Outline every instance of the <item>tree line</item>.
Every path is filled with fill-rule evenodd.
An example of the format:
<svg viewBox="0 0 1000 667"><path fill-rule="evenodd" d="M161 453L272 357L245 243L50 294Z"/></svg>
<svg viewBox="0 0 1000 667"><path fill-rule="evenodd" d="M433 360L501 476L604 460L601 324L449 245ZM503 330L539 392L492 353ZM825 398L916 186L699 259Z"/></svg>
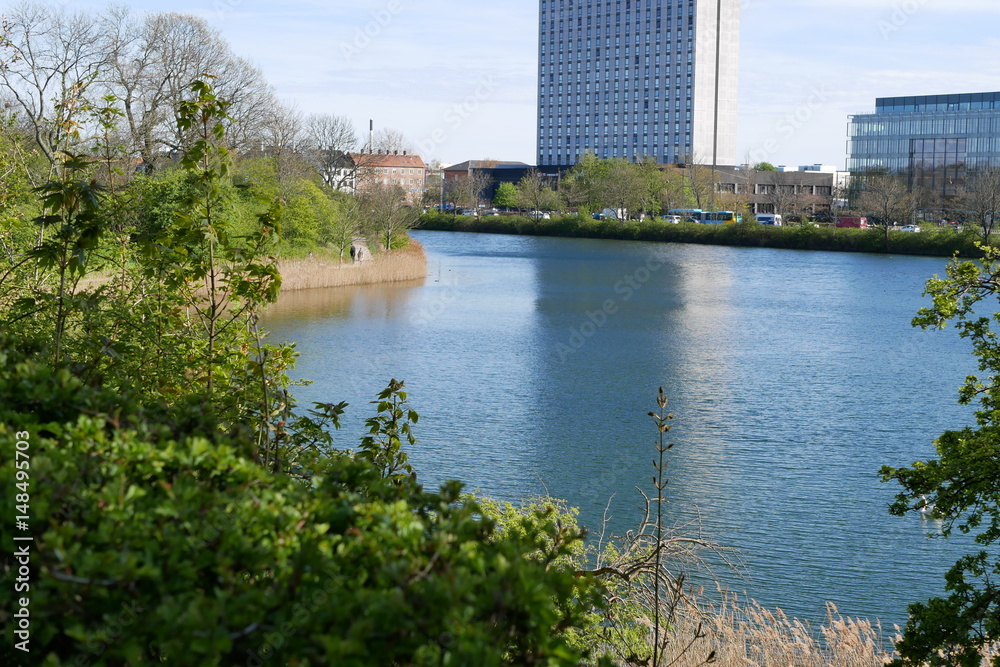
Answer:
<svg viewBox="0 0 1000 667"><path fill-rule="evenodd" d="M307 115L280 101L258 67L232 51L225 39L201 17L169 12L135 13L124 5L111 5L100 13L74 11L49 3L22 1L10 7L4 15L2 49L4 67L0 69L0 99L8 113L13 112L22 131L33 139L43 156L54 166L72 128L79 126L76 141L85 146L93 142L97 128L85 112L110 96L118 101L122 118L114 133L127 155L138 159L147 173L171 163L171 155L186 150L192 138L175 123L178 104L188 97L190 83L206 74L214 76L213 87L229 103L226 136L230 148L243 156L266 152L282 156L293 151L326 174L331 154L359 149L358 133L348 118L332 113ZM369 150L402 150L406 141L398 131L381 129Z"/></svg>
<svg viewBox="0 0 1000 667"><path fill-rule="evenodd" d="M961 223L975 230L986 244L990 244L1000 210L1000 167L986 166L969 172L961 179L950 185L954 192L948 197L930 192L924 188L912 185L905 176L885 171L876 171L853 175L850 196L856 210L868 216L871 222L883 230L887 245L889 232L895 225L915 223L920 213L936 215L940 221L948 220Z"/></svg>
<svg viewBox="0 0 1000 667"><path fill-rule="evenodd" d="M601 159L588 152L573 168L558 176L546 175L532 169L518 183L498 183L495 197L488 203L485 196L492 184L486 170L478 168L445 183L444 197L439 189L429 193L424 204L433 205L442 199L456 206L473 210L489 203L500 208L533 211L576 211L585 217L609 210L617 217L636 220L662 215L673 209L727 210L738 213L748 220L753 218L756 203L762 203L773 210L798 219L806 219L818 212L829 213L833 195L824 197L800 191L793 185L767 185L758 194L757 181L761 172L770 171L765 165L747 166L738 171L740 182L734 187L724 187L710 167L699 165L660 164L654 161L631 161L621 158Z"/></svg>
<svg viewBox="0 0 1000 667"><path fill-rule="evenodd" d="M0 160L7 186L0 202L14 203L19 188L36 187L58 175L70 155L105 164L97 178L115 188L115 194L139 200L134 226L157 225L169 216L163 207L184 187L178 164L198 137L179 122L179 110L192 96L190 84L197 79L211 80L214 93L227 103L222 125L226 147L236 158L231 179L223 185L241 194L244 220L255 216L254 198L279 196L285 201L283 251L300 253L328 248L342 259L355 237L370 236L384 248L406 241L402 233L416 221L399 189L374 185L352 196L340 186L334 160L359 147L358 133L347 118L331 113L306 115L279 100L259 69L233 52L221 35L199 17L167 12L136 14L126 7L111 5L100 13L74 12L56 5L25 1L13 5L4 16L0 38L0 130L6 150ZM403 145L400 133L383 129L376 137L377 147L385 151ZM12 229L3 240L6 249L26 231Z"/></svg>

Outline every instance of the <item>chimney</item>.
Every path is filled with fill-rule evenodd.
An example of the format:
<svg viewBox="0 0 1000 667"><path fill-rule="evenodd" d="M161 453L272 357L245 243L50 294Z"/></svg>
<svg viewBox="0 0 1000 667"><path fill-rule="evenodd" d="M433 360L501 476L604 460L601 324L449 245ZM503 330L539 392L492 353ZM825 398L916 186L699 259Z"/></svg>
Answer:
<svg viewBox="0 0 1000 667"><path fill-rule="evenodd" d="M406 156L407 155L407 151L405 149L403 152L403 156Z"/></svg>
<svg viewBox="0 0 1000 667"><path fill-rule="evenodd" d="M398 150L394 150L393 153L393 155L398 155Z"/></svg>

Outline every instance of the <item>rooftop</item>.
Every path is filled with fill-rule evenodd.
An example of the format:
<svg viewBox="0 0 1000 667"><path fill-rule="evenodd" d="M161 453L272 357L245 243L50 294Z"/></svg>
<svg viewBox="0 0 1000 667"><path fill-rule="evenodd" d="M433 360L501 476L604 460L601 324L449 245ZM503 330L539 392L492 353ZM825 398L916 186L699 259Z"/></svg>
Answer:
<svg viewBox="0 0 1000 667"><path fill-rule="evenodd" d="M426 165L419 155L409 154L405 151L395 151L391 153L379 151L374 153L351 153L350 156L357 165L363 165L367 167L381 167L426 168Z"/></svg>
<svg viewBox="0 0 1000 667"><path fill-rule="evenodd" d="M903 113L926 112L990 110L1000 110L1000 92L913 96L876 98L876 113Z"/></svg>
<svg viewBox="0 0 1000 667"><path fill-rule="evenodd" d="M532 166L523 162L491 160L470 160L447 167L444 171L467 171L471 169L498 169L529 168Z"/></svg>

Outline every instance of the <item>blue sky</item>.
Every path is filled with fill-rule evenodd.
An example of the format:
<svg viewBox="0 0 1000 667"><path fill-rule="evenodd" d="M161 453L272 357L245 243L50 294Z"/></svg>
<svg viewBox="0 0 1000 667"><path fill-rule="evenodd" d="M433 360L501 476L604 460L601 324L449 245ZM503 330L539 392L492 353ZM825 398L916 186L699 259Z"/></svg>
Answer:
<svg viewBox="0 0 1000 667"><path fill-rule="evenodd" d="M140 11L171 11L202 15L228 39L235 52L260 66L283 100L306 112L331 112L350 116L361 131L372 118L377 126L400 130L426 157L450 163L477 157L534 162L538 0L479 2L452 0L294 0L279 2L251 0L164 0L121 3ZM847 115L873 111L875 96L1000 91L1000 3L995 0L744 0L742 7L740 98L738 157L793 166L816 163L845 166ZM67 8L102 8L106 2L59 0Z"/></svg>

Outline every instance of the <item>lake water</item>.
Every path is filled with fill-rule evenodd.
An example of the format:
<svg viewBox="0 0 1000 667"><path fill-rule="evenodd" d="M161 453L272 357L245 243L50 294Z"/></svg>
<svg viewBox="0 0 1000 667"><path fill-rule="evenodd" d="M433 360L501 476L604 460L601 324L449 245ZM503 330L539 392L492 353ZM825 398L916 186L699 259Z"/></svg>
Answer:
<svg viewBox="0 0 1000 667"><path fill-rule="evenodd" d="M371 402L391 377L406 381L413 407L421 414L410 459L426 484L457 478L484 494L510 500L547 493L580 507L583 524L597 530L610 500L611 528L619 533L636 524L641 498L635 487L651 492L655 429L647 416L662 385L676 417L669 460L668 514L675 523L697 520L718 542L738 549L748 568L746 581L721 571L725 583L765 604L812 621L823 619L825 602L835 602L844 615L878 618L888 627L906 620L906 604L942 593L944 572L968 546L968 539L927 539L935 525L918 517L895 518L886 511L897 488L878 479L880 465L905 465L934 455L932 440L944 430L972 423L971 408L956 405L957 387L975 368L968 344L951 331L927 332L910 327L927 278L944 271L944 259L416 231L428 254L430 275L421 283L288 293L264 320L273 340L294 341L302 355L295 374L315 383L295 391L301 402L347 400L352 404L337 444L355 447Z"/></svg>

